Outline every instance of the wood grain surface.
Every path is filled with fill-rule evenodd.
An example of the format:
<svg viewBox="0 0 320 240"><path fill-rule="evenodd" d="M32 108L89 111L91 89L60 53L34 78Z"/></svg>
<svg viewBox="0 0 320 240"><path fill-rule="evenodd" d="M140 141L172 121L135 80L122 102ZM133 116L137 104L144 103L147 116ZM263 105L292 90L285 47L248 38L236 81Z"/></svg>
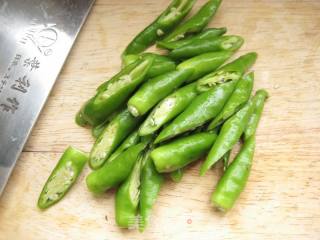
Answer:
<svg viewBox="0 0 320 240"><path fill-rule="evenodd" d="M56 84L0 200L0 239L33 239L96 239L100 240L127 239L195 239L199 240L206 239L320 239L320 13L320 0L249 0L243 1L225 0L210 26L227 26L229 33L242 35L246 41L242 49L237 55L250 51L258 51L259 58L254 68L256 77L255 89L264 87L271 93L257 134L257 145L252 172L247 186L236 205L229 213L224 215L217 212L210 206L209 198L221 173L221 168L217 167L204 177L198 177L199 162L188 169L181 183L177 184L167 181L161 191L153 212L151 223L145 232L121 230L115 225L114 214L114 192L112 191L99 198L94 197L86 190L85 177L89 169L85 170L72 190L59 204L43 212L36 208L37 198L45 181L65 148L70 145L89 151L93 141L89 130L80 128L74 124L74 116L82 103L94 93L97 86L120 69L120 54L128 42L143 28L154 19L170 0L97 0L87 21ZM199 0L196 7L205 1Z"/></svg>

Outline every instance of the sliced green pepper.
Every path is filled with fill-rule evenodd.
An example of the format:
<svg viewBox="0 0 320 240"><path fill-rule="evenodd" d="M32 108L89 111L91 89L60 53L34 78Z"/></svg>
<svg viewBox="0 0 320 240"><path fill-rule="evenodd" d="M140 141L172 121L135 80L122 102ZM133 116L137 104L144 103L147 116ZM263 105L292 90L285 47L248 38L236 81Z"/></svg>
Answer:
<svg viewBox="0 0 320 240"><path fill-rule="evenodd" d="M208 128L209 130L214 128L222 123L240 109L249 99L250 98L253 86L254 76L253 72L240 79L236 86L235 90L232 94L230 98L225 105L220 113L214 119L210 124Z"/></svg>
<svg viewBox="0 0 320 240"><path fill-rule="evenodd" d="M145 143L140 143L130 147L119 155L112 161L108 162L101 167L97 170L93 171L87 176L86 181L87 186L90 191L96 194L100 194L106 191L111 188L116 186L124 181L129 175L134 165L138 158L140 153L144 150L147 144Z"/></svg>
<svg viewBox="0 0 320 240"><path fill-rule="evenodd" d="M228 30L224 27L222 28L210 28L206 29L199 33L195 35L179 40L171 42L165 42L161 41L157 42L157 47L168 49L170 50L182 47L191 43L196 40L205 39L212 39L222 35L226 33L227 31Z"/></svg>
<svg viewBox="0 0 320 240"><path fill-rule="evenodd" d="M158 143L169 139L180 134L194 129L204 124L208 121L215 117L222 109L224 105L231 95L238 81L232 81L230 82L220 84L208 91L201 94L197 96L187 108L166 127L162 130L156 139L154 143Z"/></svg>
<svg viewBox="0 0 320 240"><path fill-rule="evenodd" d="M216 82L225 81L237 80L241 78L241 77L255 62L257 58L257 53L253 52L249 53L241 56L235 60L223 66L216 71L211 74L209 74L198 81L198 90L201 91L206 91L216 84Z"/></svg>
<svg viewBox="0 0 320 240"><path fill-rule="evenodd" d="M217 52L211 52L202 54L186 60L181 63L177 66L177 70L192 69L193 69L193 73L188 80L188 82L190 82L199 78L213 71L214 71L220 66L234 54L234 52L230 51L221 51Z"/></svg>
<svg viewBox="0 0 320 240"><path fill-rule="evenodd" d="M155 107L141 126L139 130L139 135L142 136L152 134L162 127L163 125L167 123L183 111L191 102L198 94L198 92L196 89L197 83L191 83L177 90L173 93L164 99Z"/></svg>
<svg viewBox="0 0 320 240"><path fill-rule="evenodd" d="M169 42L176 41L185 37L187 34L200 32L209 22L215 14L221 2L221 0L209 0L208 2L201 7L197 13L196 13L184 23L179 26L172 32L166 37L161 41L165 42Z"/></svg>
<svg viewBox="0 0 320 240"><path fill-rule="evenodd" d="M181 47L177 48L170 52L168 56L171 58L176 59L183 59L193 57L204 53L218 51L226 50L229 51L235 51L239 49L242 45L244 41L242 37L233 35L229 35L231 36L225 36L217 37L213 39L205 39L195 40L191 43Z"/></svg>
<svg viewBox="0 0 320 240"><path fill-rule="evenodd" d="M170 176L171 180L177 183L181 181L184 174L184 168L180 168L170 173Z"/></svg>
<svg viewBox="0 0 320 240"><path fill-rule="evenodd" d="M82 107L81 112L84 119L90 124L94 126L99 124L103 122L109 115L121 107L130 96L131 93L144 81L146 74L151 66L153 61L153 57L148 56L126 67L118 74L110 80L106 84L102 84L98 89L96 96L92 98Z"/></svg>
<svg viewBox="0 0 320 240"><path fill-rule="evenodd" d="M193 69L186 69L180 70L172 71L151 79L142 85L138 91L129 99L128 104L128 108L132 115L139 116L143 115L147 112L161 100L167 96L171 93L178 87L185 82L188 77L193 73Z"/></svg>
<svg viewBox="0 0 320 240"><path fill-rule="evenodd" d="M182 137L167 144L161 146L155 149L151 153L151 157L153 160L156 168L158 172L171 172L184 167L194 161L198 159L209 151L217 136L217 133L204 132L202 133L198 133L184 137Z"/></svg>
<svg viewBox="0 0 320 240"><path fill-rule="evenodd" d="M121 57L125 60L126 56L132 54L136 54L140 53L153 44L157 40L161 38L166 34L174 27L189 13L193 6L196 0L173 0L166 10L153 22L148 26L133 39L126 48Z"/></svg>
<svg viewBox="0 0 320 240"><path fill-rule="evenodd" d="M130 147L139 143L140 139L140 136L138 135L138 131L135 131L131 133L122 143L110 156L107 160L107 162L113 161L116 157L117 157L123 152Z"/></svg>
<svg viewBox="0 0 320 240"><path fill-rule="evenodd" d="M90 156L89 164L91 168L96 169L102 166L111 154L117 147L135 128L141 121L143 119L133 117L127 109L125 109L120 113L110 122L97 139L91 151Z"/></svg>
<svg viewBox="0 0 320 240"><path fill-rule="evenodd" d="M248 126L246 128L244 132L244 138L245 140L255 134L257 128L263 111L264 105L265 100L268 98L268 94L266 90L262 89L261 89L256 92L256 96L253 103L254 105L254 110L252 115L249 120Z"/></svg>
<svg viewBox="0 0 320 240"><path fill-rule="evenodd" d="M140 215L139 230L142 232L148 224L152 209L153 206L156 200L161 187L164 181L164 177L156 171L154 164L150 156L150 151L147 151L144 157L144 165L142 170L140 190L140 205L139 209L140 211Z"/></svg>
<svg viewBox="0 0 320 240"><path fill-rule="evenodd" d="M65 151L54 169L45 184L39 197L37 205L41 209L45 209L51 206L61 200L64 196L70 189L80 174L84 166L88 159L87 154L77 149L72 147L68 147Z"/></svg>
<svg viewBox="0 0 320 240"><path fill-rule="evenodd" d="M155 77L163 74L167 72L175 70L176 66L176 63L171 59L166 56L153 53L146 52L138 55L130 55L130 58L127 58L126 57L127 61L124 66L126 66L136 61L140 58L142 58L148 56L154 57L154 60L147 73L145 78L147 79Z"/></svg>
<svg viewBox="0 0 320 240"><path fill-rule="evenodd" d="M93 127L92 126L91 132L93 137L97 139L102 133L107 126L121 111L116 111L112 113L104 122Z"/></svg>
<svg viewBox="0 0 320 240"><path fill-rule="evenodd" d="M115 202L115 216L116 222L119 227L128 228L133 228L136 224L136 218L138 207L140 190L139 192L140 182L141 168L142 160L141 155L136 162L134 167L131 173L127 179L123 182L119 188L116 193Z"/></svg>
<svg viewBox="0 0 320 240"><path fill-rule="evenodd" d="M222 158L225 153L232 149L233 146L237 143L245 129L248 123L250 117L254 108L253 101L251 98L243 108L225 122L222 127L218 136L205 161L202 165L200 171L200 175L203 176L210 168L214 164L220 159Z"/></svg>
<svg viewBox="0 0 320 240"><path fill-rule="evenodd" d="M234 160L230 165L219 181L215 190L211 198L212 204L218 208L223 211L227 211L232 208L235 202L238 198L240 194L243 190L247 182L249 176L253 158L255 146L255 140L254 136L250 136L245 142L239 153Z"/></svg>

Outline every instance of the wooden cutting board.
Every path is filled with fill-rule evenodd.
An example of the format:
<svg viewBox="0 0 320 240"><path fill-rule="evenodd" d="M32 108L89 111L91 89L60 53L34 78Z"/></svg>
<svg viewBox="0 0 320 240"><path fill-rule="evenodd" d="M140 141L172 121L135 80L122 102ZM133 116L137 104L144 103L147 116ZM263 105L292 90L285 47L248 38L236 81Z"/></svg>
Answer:
<svg viewBox="0 0 320 240"><path fill-rule="evenodd" d="M114 192L112 191L99 198L94 197L86 190L85 177L90 169L85 170L77 183L63 201L43 213L36 208L37 197L44 183L64 149L70 144L89 151L93 141L89 130L80 128L74 124L74 116L82 103L94 93L97 86L120 69L120 54L128 42L142 29L154 19L170 0L129 0L98 0L95 5L88 19L22 154L0 201L0 239L86 239L108 240L113 239L198 239L320 239L320 20L320 0L278 0L248 1L225 0L210 26L227 26L229 33L242 35L246 41L241 51L237 55L250 51L257 51L260 57L254 68L256 78L255 89L264 87L271 93L257 135L257 147L251 176L249 182L234 209L225 215L218 213L210 206L209 199L222 169L217 167L204 177L198 177L199 163L188 169L181 183L177 184L167 181L162 190L154 208L151 224L143 234L136 231L121 230L115 225L114 214ZM199 0L196 7L205 2Z"/></svg>

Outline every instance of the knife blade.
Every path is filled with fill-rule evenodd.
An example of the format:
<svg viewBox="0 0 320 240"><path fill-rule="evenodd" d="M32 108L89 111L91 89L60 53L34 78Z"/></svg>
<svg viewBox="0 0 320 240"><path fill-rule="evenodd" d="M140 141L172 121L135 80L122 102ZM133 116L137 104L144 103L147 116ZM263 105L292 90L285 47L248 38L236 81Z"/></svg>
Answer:
<svg viewBox="0 0 320 240"><path fill-rule="evenodd" d="M0 122L0 196L4 188L28 137L42 109L60 71L77 36L95 0L0 0Z"/></svg>

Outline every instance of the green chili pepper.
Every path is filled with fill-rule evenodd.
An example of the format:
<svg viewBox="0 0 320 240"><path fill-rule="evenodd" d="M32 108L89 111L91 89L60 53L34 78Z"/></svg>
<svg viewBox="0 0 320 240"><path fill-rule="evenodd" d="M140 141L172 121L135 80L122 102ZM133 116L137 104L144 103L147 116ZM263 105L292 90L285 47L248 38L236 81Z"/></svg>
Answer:
<svg viewBox="0 0 320 240"><path fill-rule="evenodd" d="M187 108L166 127L162 130L156 139L154 143L158 143L171 138L180 134L194 129L204 124L208 121L215 117L221 110L228 99L231 95L236 85L237 81L233 81L221 84L220 84L208 91L201 94L197 96Z"/></svg>
<svg viewBox="0 0 320 240"><path fill-rule="evenodd" d="M78 126L84 127L88 125L89 125L88 121L85 120L83 115L81 111L81 110L77 112L75 119L75 121Z"/></svg>
<svg viewBox="0 0 320 240"><path fill-rule="evenodd" d="M183 59L193 57L204 53L224 50L235 51L239 49L242 45L244 41L242 37L238 36L231 35L229 36L223 36L212 39L204 39L196 40L191 43L181 47L177 48L170 52L168 56L171 58L176 59Z"/></svg>
<svg viewBox="0 0 320 240"><path fill-rule="evenodd" d="M210 0L200 8L199 11L184 23L179 26L172 32L166 37L163 40L163 42L167 42L176 41L185 37L187 34L200 32L209 22L215 14L221 2L221 0Z"/></svg>
<svg viewBox="0 0 320 240"><path fill-rule="evenodd" d="M137 160L139 155L145 148L147 144L145 143L140 143L130 147L119 155L112 161L108 162L101 167L97 170L93 171L87 176L86 181L88 189L93 193L100 194L106 191L111 188L116 186L125 180L129 175L134 165Z"/></svg>
<svg viewBox="0 0 320 240"><path fill-rule="evenodd" d="M215 140L217 136L217 133L204 132L202 133L198 133L184 137L182 137L167 144L161 146L155 149L151 153L151 157L153 160L156 168L158 172L171 172L184 167L194 161L199 159L199 158L207 153Z"/></svg>
<svg viewBox="0 0 320 240"><path fill-rule="evenodd" d="M221 51L217 52L211 52L202 54L189 59L184 61L177 66L177 70L192 69L194 70L193 73L188 80L188 82L190 82L199 78L215 70L234 54L234 52L230 51Z"/></svg>
<svg viewBox="0 0 320 240"><path fill-rule="evenodd" d="M173 181L177 183L181 181L184 174L184 168L180 168L170 173L170 177L172 180Z"/></svg>
<svg viewBox="0 0 320 240"><path fill-rule="evenodd" d="M45 184L39 197L37 205L41 209L45 209L60 201L69 190L75 182L82 170L88 158L87 154L77 149L72 147L68 147L65 151L54 169Z"/></svg>
<svg viewBox="0 0 320 240"><path fill-rule="evenodd" d="M193 6L196 0L174 0L162 14L153 22L135 37L129 44L126 48L122 55L122 58L125 59L127 55L132 54L136 54L140 53L153 44L157 40L161 38L166 34L174 27L189 13Z"/></svg>
<svg viewBox="0 0 320 240"><path fill-rule="evenodd" d="M123 182L119 188L116 193L115 202L115 217L117 225L124 228L131 228L135 226L137 218L136 217L138 208L140 191L139 190L140 185L141 165L142 157L141 159L141 155L136 162L134 167L131 173L127 179Z"/></svg>
<svg viewBox="0 0 320 240"><path fill-rule="evenodd" d="M103 131L107 126L120 112L121 111L116 111L114 112L102 123L93 127L92 128L91 132L93 137L96 138L97 138L101 135Z"/></svg>
<svg viewBox="0 0 320 240"><path fill-rule="evenodd" d="M202 165L200 171L200 175L203 176L209 168L215 164L218 160L222 158L225 153L232 149L233 146L237 143L245 129L248 123L250 117L254 108L253 101L251 98L244 107L235 114L224 123L216 140L208 155L206 160Z"/></svg>
<svg viewBox="0 0 320 240"><path fill-rule="evenodd" d="M161 100L167 96L172 92L178 87L186 81L193 72L193 69L186 69L182 70L178 70L167 73L151 79L142 85L138 91L129 99L128 104L128 108L132 115L139 116L143 115L159 102Z"/></svg>
<svg viewBox="0 0 320 240"><path fill-rule="evenodd" d="M201 91L206 91L212 87L216 82L225 81L236 80L240 79L243 74L253 65L256 60L257 56L257 53L253 52L243 55L235 60L223 66L216 71L211 74L209 74L203 78L198 81L198 90Z"/></svg>
<svg viewBox="0 0 320 240"><path fill-rule="evenodd" d="M243 190L247 182L249 176L253 158L255 146L255 141L254 135L248 138L241 150L234 160L230 165L218 183L216 189L213 194L211 200L212 204L218 208L223 211L227 211L232 208L235 202L238 198L240 194Z"/></svg>
<svg viewBox="0 0 320 240"><path fill-rule="evenodd" d="M140 136L138 135L138 131L135 131L131 133L122 143L110 156L107 160L107 162L113 161L116 157L117 157L123 152L130 147L139 143L140 139Z"/></svg>
<svg viewBox="0 0 320 240"><path fill-rule="evenodd" d="M255 135L256 130L260 120L263 110L265 100L268 98L268 94L266 90L262 89L261 89L256 92L256 95L253 103L254 105L254 110L252 115L249 120L248 124L244 132L244 138L245 140L249 138L250 136Z"/></svg>
<svg viewBox="0 0 320 240"><path fill-rule="evenodd" d="M154 60L147 73L145 78L147 79L155 77L163 74L167 72L175 70L176 66L176 63L171 59L166 56L147 52L148 53L143 53L139 55L130 55L129 54L130 58L127 58L126 57L127 61L124 66L126 66L136 61L140 58L145 58L143 57L149 56L154 57Z"/></svg>
<svg viewBox="0 0 320 240"><path fill-rule="evenodd" d="M196 40L205 39L212 39L222 35L226 33L227 31L228 30L224 27L222 28L210 28L206 29L199 33L195 35L176 41L170 42L165 42L161 41L157 42L157 47L168 49L170 50L182 47L191 43Z"/></svg>
<svg viewBox="0 0 320 240"><path fill-rule="evenodd" d="M230 149L227 153L226 152L222 158L223 162L223 170L226 171L228 167L230 159L231 151Z"/></svg>
<svg viewBox="0 0 320 240"><path fill-rule="evenodd" d="M142 119L133 117L127 109L125 109L120 113L110 122L97 139L91 151L90 156L89 164L91 168L96 169L102 166L111 154L117 147L135 128L139 124Z"/></svg>
<svg viewBox="0 0 320 240"><path fill-rule="evenodd" d="M165 124L182 112L191 102L198 94L196 89L197 83L191 83L177 90L173 93L164 99L155 107L141 126L139 130L139 135L142 136L152 134Z"/></svg>
<svg viewBox="0 0 320 240"><path fill-rule="evenodd" d="M148 224L152 209L153 206L156 200L161 187L164 181L164 177L156 171L154 164L150 156L150 151L147 151L144 158L144 165L142 170L140 190L140 216L141 216L139 224L139 230L142 232Z"/></svg>
<svg viewBox="0 0 320 240"><path fill-rule="evenodd" d="M129 97L132 92L144 81L146 73L147 73L153 61L153 57L146 57L126 67L119 73L105 84L101 85L98 89L96 96L92 98L82 107L81 112L85 120L90 124L95 126L103 122L109 115L122 106Z"/></svg>
<svg viewBox="0 0 320 240"><path fill-rule="evenodd" d="M253 72L244 77L240 79L240 80L237 84L235 89L230 98L225 105L220 113L214 119L210 124L208 128L209 130L214 128L222 123L240 109L249 99L250 98L253 86L254 76Z"/></svg>

